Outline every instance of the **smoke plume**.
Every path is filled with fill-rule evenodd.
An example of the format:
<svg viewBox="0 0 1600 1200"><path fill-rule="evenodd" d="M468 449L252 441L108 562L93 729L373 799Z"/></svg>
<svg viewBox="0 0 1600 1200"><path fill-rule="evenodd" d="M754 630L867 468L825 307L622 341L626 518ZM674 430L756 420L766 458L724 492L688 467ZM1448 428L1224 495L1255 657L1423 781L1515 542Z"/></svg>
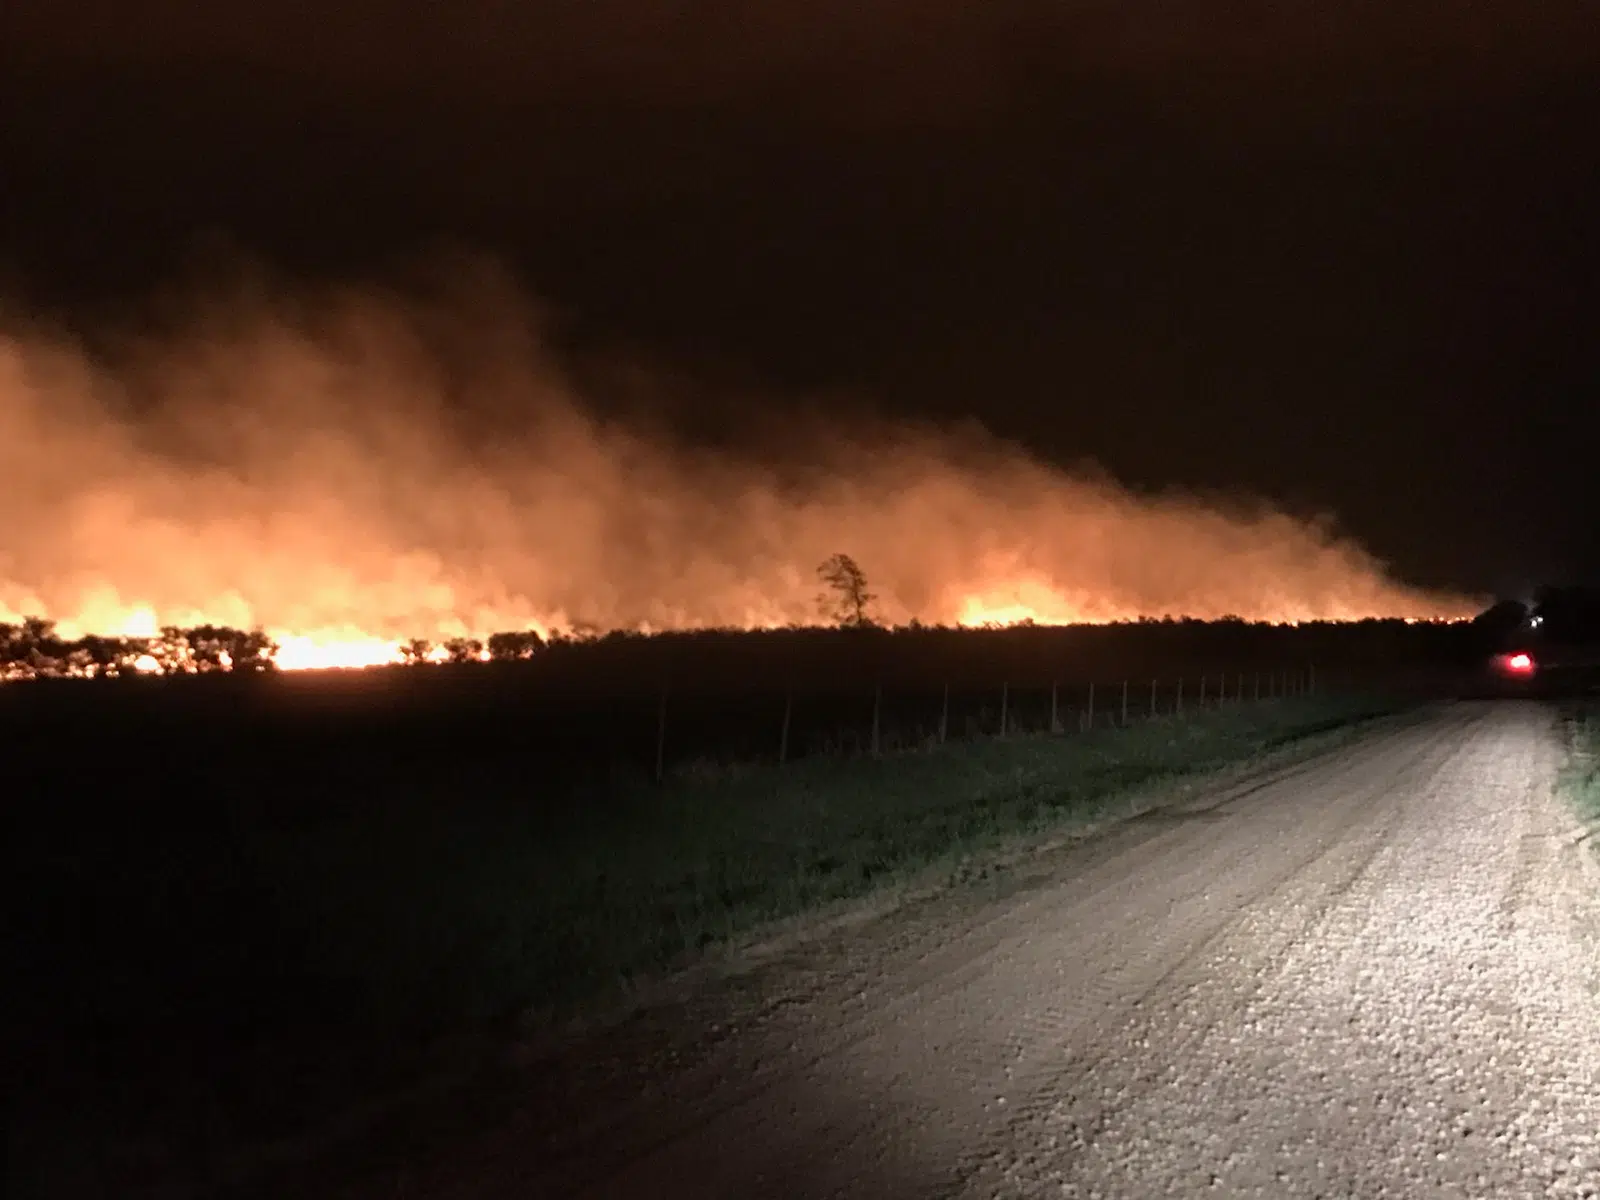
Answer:
<svg viewBox="0 0 1600 1200"><path fill-rule="evenodd" d="M145 635L166 624L256 627L307 646L480 635L507 629L754 627L818 621L818 563L843 551L863 566L884 622L1100 621L1162 615L1276 620L1468 616L1471 601L1405 588L1351 540L1266 508L1135 497L1104 478L1067 474L983 433L879 423L821 429L796 417L786 456L706 448L639 420L602 417L543 337L535 311L503 281L483 276L445 302L409 299L374 288L248 290L190 305L158 331L97 342L17 317L0 324L0 621L36 614L59 621L62 632Z"/></svg>

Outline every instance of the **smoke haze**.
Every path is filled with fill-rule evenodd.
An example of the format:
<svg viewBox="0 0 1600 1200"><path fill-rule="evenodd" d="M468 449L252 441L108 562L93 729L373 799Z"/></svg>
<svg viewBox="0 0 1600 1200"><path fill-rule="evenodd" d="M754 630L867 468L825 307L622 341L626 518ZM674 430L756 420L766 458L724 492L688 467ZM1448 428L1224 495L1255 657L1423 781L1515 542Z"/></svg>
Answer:
<svg viewBox="0 0 1600 1200"><path fill-rule="evenodd" d="M492 269L458 277L445 301L367 288L239 287L170 309L162 329L95 343L20 317L0 321L0 621L38 614L59 621L63 633L150 634L160 625L218 623L320 642L483 635L505 629L755 627L818 621L818 563L840 551L862 564L885 622L1101 621L1149 616L1286 620L1470 616L1473 601L1411 590L1325 523L1306 523L1255 505L1136 497L1090 472L1067 474L979 431L774 415L787 454L707 448L643 419L601 415L544 336L537 309Z"/></svg>

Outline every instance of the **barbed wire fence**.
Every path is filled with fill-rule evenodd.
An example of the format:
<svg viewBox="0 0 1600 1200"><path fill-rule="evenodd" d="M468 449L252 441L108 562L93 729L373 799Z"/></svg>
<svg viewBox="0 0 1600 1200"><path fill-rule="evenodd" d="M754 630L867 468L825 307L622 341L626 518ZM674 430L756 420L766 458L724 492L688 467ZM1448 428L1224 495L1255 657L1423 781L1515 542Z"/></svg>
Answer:
<svg viewBox="0 0 1600 1200"><path fill-rule="evenodd" d="M1055 679L1048 687L1015 685L1005 680L989 688L956 687L946 682L935 691L913 686L895 688L879 682L867 688L790 687L732 698L678 694L665 682L654 700L653 777L662 783L682 764L710 766L718 762L766 762L781 766L812 755L878 758L960 742L1019 737L1067 736L1119 729L1154 720L1179 720L1240 705L1271 703L1316 695L1323 686L1314 663L1297 668L1202 672L1197 674L1083 683ZM742 738L717 737L713 729L734 706L743 711L735 718L750 734ZM752 709L770 714L765 722Z"/></svg>

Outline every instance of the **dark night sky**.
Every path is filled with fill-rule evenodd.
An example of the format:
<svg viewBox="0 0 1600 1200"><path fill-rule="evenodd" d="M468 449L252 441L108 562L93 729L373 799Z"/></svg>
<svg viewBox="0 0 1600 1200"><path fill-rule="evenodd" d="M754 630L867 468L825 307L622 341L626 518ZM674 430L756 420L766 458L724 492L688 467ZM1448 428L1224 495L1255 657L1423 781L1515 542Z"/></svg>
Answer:
<svg viewBox="0 0 1600 1200"><path fill-rule="evenodd" d="M1591 498L1600 450L1600 237L1600 21L1589 2L1089 3L797 0L748 5L627 0L286 3L0 0L0 264L48 304L113 303L173 276L196 234L220 229L287 270L333 276L380 271L444 238L492 251L587 334L678 363L735 371L770 390L857 389L896 413L970 415L1064 463L1093 457L1134 487L1250 488L1302 509L1327 509L1412 581L1493 590L1597 572L1600 544Z"/></svg>

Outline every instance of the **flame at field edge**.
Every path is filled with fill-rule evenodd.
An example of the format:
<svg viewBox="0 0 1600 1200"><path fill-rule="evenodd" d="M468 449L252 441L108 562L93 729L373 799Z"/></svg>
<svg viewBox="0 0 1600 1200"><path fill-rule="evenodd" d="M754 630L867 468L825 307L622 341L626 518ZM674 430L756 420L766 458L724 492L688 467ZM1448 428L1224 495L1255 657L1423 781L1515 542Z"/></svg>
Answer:
<svg viewBox="0 0 1600 1200"><path fill-rule="evenodd" d="M202 624L188 629L166 626L147 636L154 615L142 608L113 624L114 633L68 636L36 617L33 627L52 631L63 646L72 647L94 639L121 644L122 655L111 663L76 660L59 673L83 677L124 674L177 674L205 670L232 670L243 665L267 666L284 672L351 671L394 666L490 661L493 657L526 657L547 640L583 640L607 631L579 631L547 626L531 627L519 632L452 637L443 641L389 639L347 628L309 633L280 630L257 631L261 650L250 664L236 664L229 650L216 651L201 660L184 639L222 627ZM1101 617L1037 608L1021 603L988 606L981 597L969 597L956 621L944 625L915 622L883 628L963 629L968 630L1020 627L1061 628L1185 620L1180 617ZM1257 620L1244 623L1284 628L1315 624L1343 624L1371 620L1394 620L1410 624L1455 625L1470 622L1469 616L1430 617L1356 617L1348 620L1301 619ZM41 673L24 663L0 663L0 681L31 678ZM751 632L789 628L830 628L827 624L795 625L765 623L728 630ZM0 628L21 626L24 620L0 610ZM497 636L523 639L492 653L491 646ZM638 630L624 631L650 637L667 631ZM157 654L158 642L177 641Z"/></svg>

